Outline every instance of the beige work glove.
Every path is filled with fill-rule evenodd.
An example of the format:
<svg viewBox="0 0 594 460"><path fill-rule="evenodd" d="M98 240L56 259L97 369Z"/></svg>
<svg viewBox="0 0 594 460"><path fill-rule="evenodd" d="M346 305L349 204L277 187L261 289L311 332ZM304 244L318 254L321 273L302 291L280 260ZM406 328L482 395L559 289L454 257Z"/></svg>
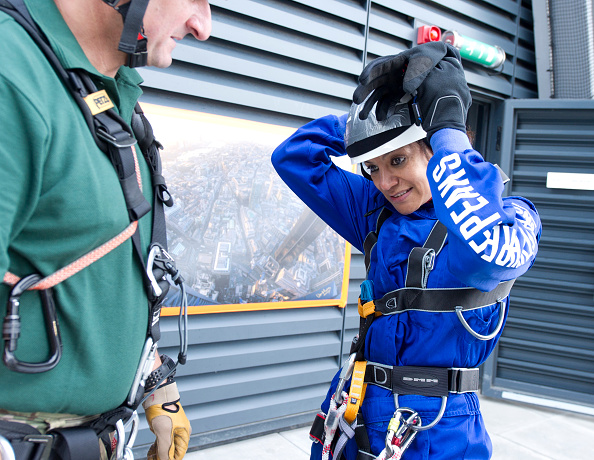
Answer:
<svg viewBox="0 0 594 460"><path fill-rule="evenodd" d="M180 403L180 398L176 383L174 382L157 389L143 404L147 421L151 430L156 435L156 441L150 448L147 455L147 460L182 460L187 450L191 431L191 426Z"/></svg>

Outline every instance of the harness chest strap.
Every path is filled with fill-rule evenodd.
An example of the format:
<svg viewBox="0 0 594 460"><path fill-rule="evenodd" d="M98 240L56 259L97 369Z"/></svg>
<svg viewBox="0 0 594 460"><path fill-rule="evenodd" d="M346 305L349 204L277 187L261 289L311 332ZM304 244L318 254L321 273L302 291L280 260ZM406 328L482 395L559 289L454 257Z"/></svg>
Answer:
<svg viewBox="0 0 594 460"><path fill-rule="evenodd" d="M413 310L440 313L454 312L458 306L462 311L474 310L492 305L505 298L509 295L515 280L509 280L500 283L492 291L484 292L474 288L467 287L450 289L446 288L403 288L387 293L382 298L362 304L359 298L358 314L363 318L370 316L390 315Z"/></svg>

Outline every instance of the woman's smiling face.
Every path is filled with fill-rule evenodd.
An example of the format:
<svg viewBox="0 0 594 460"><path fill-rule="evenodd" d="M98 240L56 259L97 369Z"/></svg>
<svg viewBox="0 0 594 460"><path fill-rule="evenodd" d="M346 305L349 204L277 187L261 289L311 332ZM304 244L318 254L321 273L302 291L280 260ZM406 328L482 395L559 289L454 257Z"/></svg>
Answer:
<svg viewBox="0 0 594 460"><path fill-rule="evenodd" d="M364 162L362 166L371 177L375 186L386 198L399 213L405 215L412 213L431 199L431 193L427 176L427 166L433 152L423 141L412 143L391 152Z"/></svg>

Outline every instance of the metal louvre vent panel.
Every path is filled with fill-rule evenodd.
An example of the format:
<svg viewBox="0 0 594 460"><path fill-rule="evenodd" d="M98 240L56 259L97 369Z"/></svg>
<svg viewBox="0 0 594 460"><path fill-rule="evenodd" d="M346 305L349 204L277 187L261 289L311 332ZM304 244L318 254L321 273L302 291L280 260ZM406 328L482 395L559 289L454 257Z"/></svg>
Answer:
<svg viewBox="0 0 594 460"><path fill-rule="evenodd" d="M330 0L321 2L270 0L266 1L246 0L212 0L211 4L213 23L212 35L206 42L200 43L189 37L179 42L173 53L174 63L168 70L141 69L146 88L191 96L201 99L194 110L210 109L214 106L224 111L228 104L254 110L268 121L277 122L273 114L292 118L293 124L300 125L311 119L331 113L338 114L348 110L356 77L362 70L361 54L364 49L366 12L357 0ZM228 108L226 114L236 115L233 109Z"/></svg>
<svg viewBox="0 0 594 460"><path fill-rule="evenodd" d="M190 442L192 448L263 433L311 422L332 377L336 371L341 344L342 310L333 307L247 312L226 314L193 315L189 317L189 346L187 364L177 368L176 378L184 409L192 424L193 432ZM161 321L162 338L159 343L159 352L177 358L179 338L176 317L164 317ZM145 456L149 444L155 439L142 416L141 427L134 452L140 457Z"/></svg>
<svg viewBox="0 0 594 460"><path fill-rule="evenodd" d="M435 25L444 30L455 30L461 34L491 45L497 45L506 52L506 61L502 69L491 71L477 64L464 60L463 64L469 84L473 90L499 97L531 98L537 96L533 29L532 24L531 2L522 0L514 1L450 0L401 0L397 2L390 0L372 0L369 22L368 61L385 54L394 54L416 44L418 27L425 25Z"/></svg>
<svg viewBox="0 0 594 460"><path fill-rule="evenodd" d="M542 219L543 231L537 258L529 272L517 280L512 290L509 315L496 355L486 367L485 377L486 393L497 396L509 391L594 407L592 388L594 373L594 191L547 188L547 174L551 172L572 173L594 173L594 101L531 101L507 100L504 133L510 133L503 143L504 170L511 172L511 188L507 194L524 196L534 202Z"/></svg>

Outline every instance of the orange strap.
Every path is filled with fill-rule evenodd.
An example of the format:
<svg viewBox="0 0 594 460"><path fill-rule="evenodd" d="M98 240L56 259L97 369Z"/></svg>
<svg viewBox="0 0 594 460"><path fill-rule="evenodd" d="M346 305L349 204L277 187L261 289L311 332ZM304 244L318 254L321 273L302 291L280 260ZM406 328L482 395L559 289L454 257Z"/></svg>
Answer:
<svg viewBox="0 0 594 460"><path fill-rule="evenodd" d="M135 232L138 226L138 221L133 221L118 235L73 262L42 279L36 284L28 289L39 290L44 290L52 287L67 279L93 263L110 252L131 237ZM140 189L142 192L142 182L138 160L135 148L131 147L133 155L137 181ZM21 278L7 271L3 278L3 282L8 285L14 285L19 282Z"/></svg>
<svg viewBox="0 0 594 460"><path fill-rule="evenodd" d="M358 312L361 317L365 318L370 315L370 314L375 313L375 306L374 301L367 302L364 304L361 303L361 299L359 297L358 302Z"/></svg>
<svg viewBox="0 0 594 460"><path fill-rule="evenodd" d="M351 425L354 421L359 411L360 406L364 398L367 384L364 383L364 379L367 361L356 361L353 369L350 390L348 397L347 407L343 418Z"/></svg>
<svg viewBox="0 0 594 460"><path fill-rule="evenodd" d="M134 221L122 232L107 242L71 263L39 281L40 282L30 288L36 290L44 290L52 287L67 279L93 263L120 245L134 234L138 225L138 221ZM6 272L3 279L4 284L15 285L21 278L9 272Z"/></svg>

